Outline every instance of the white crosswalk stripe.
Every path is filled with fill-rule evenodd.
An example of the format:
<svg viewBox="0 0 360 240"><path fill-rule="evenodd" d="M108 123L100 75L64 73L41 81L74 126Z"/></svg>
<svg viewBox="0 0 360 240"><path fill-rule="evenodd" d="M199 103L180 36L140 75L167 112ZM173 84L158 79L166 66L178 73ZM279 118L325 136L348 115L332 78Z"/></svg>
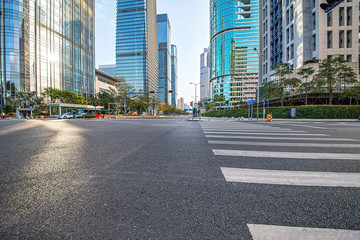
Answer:
<svg viewBox="0 0 360 240"><path fill-rule="evenodd" d="M204 134L221 134L238 135L262 135L279 136L329 136L325 134L318 134L300 133L281 133L263 132L213 132L205 131Z"/></svg>
<svg viewBox="0 0 360 240"><path fill-rule="evenodd" d="M330 138L305 138L287 137L269 137L251 136L240 136L222 135L204 135L208 138L222 138L245 139L258 139L280 140L300 140L315 141L313 140L320 141L353 141L357 142L360 141L360 140L352 139L348 139Z"/></svg>
<svg viewBox="0 0 360 240"><path fill-rule="evenodd" d="M261 126L254 124L237 122L224 124L201 124L205 135L215 156L237 164L236 167L219 166L222 174L227 182L235 184L250 184L280 186L303 187L342 188L355 189L360 188L360 172L338 172L336 168L330 172L331 166L327 166L327 171L312 171L308 168L302 170L300 166L305 166L300 164L291 170L292 166L288 160L296 160L304 162L324 161L325 167L327 161L338 161L340 165L360 160L360 143L360 139L333 137L323 133L326 128L318 127L313 127L306 131L297 131L290 129L275 128L270 126ZM360 239L360 231L355 231L343 229L334 229L295 227L254 224L247 225L254 240L288 240L317 239L351 240ZM242 162L248 166L249 160L262 162L274 160L281 159L284 163L285 169L253 169L241 167ZM316 131L316 133L309 133L309 131Z"/></svg>
<svg viewBox="0 0 360 240"><path fill-rule="evenodd" d="M332 148L356 148L360 147L360 145L358 144L335 144L329 143L331 144L315 143L296 143L276 142L256 142L236 141L224 141L208 140L209 144L218 145L233 145L254 146L268 146L289 147L301 147Z"/></svg>
<svg viewBox="0 0 360 240"><path fill-rule="evenodd" d="M254 130L246 129L220 129L216 128L214 129L202 129L205 131L224 132L254 132ZM301 131L283 130L275 130L271 129L271 130L266 129L266 131L263 130L262 132L267 132L282 133L305 133L305 131Z"/></svg>
<svg viewBox="0 0 360 240"><path fill-rule="evenodd" d="M293 171L270 170L252 169L230 168L226 168L222 167L221 170L225 177L228 182L251 183L266 184L287 185L308 186L317 186L340 187L360 187L360 174L356 173L346 173L324 172Z"/></svg>
<svg viewBox="0 0 360 240"><path fill-rule="evenodd" d="M228 156L251 157L275 158L296 159L323 159L356 160L360 160L360 154L354 154L332 153L317 153L295 152L283 152L261 151L255 151L233 150L213 149L214 155Z"/></svg>
<svg viewBox="0 0 360 240"><path fill-rule="evenodd" d="M319 239L334 240L360 240L360 231L345 230L339 229L310 228L281 226L267 225L247 224L247 225L254 240L315 240Z"/></svg>

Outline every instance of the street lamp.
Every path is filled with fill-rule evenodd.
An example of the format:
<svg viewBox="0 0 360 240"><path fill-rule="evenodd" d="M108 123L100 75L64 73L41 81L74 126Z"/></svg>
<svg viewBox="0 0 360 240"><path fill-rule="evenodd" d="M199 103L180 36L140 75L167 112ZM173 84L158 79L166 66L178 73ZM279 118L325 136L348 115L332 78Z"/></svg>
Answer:
<svg viewBox="0 0 360 240"><path fill-rule="evenodd" d="M199 83L193 83L191 82L189 83L195 85L195 104L197 101L197 85L201 84Z"/></svg>
<svg viewBox="0 0 360 240"><path fill-rule="evenodd" d="M197 102L197 85L201 84L199 83L194 83L190 82L190 84L195 85L195 100L193 108L193 118L194 120L194 115L195 105Z"/></svg>
<svg viewBox="0 0 360 240"><path fill-rule="evenodd" d="M259 92L260 88L259 90L260 84L260 63L262 59L261 58L262 54L261 56L260 54L257 49L258 48L254 48L254 49L258 55L259 60L258 69L258 74L257 89L257 120L259 120Z"/></svg>

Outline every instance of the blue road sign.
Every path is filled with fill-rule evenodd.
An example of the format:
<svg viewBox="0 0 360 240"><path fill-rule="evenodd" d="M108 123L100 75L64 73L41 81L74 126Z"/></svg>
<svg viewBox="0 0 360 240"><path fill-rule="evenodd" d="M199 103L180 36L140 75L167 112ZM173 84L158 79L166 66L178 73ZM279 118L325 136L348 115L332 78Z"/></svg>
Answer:
<svg viewBox="0 0 360 240"><path fill-rule="evenodd" d="M0 103L0 108L2 108L2 105Z"/></svg>
<svg viewBox="0 0 360 240"><path fill-rule="evenodd" d="M132 95L136 93L133 92L128 92Z"/></svg>
<svg viewBox="0 0 360 240"><path fill-rule="evenodd" d="M250 100L246 103L249 105L253 105L254 104L254 100Z"/></svg>
<svg viewBox="0 0 360 240"><path fill-rule="evenodd" d="M29 109L33 109L33 106L29 106Z"/></svg>

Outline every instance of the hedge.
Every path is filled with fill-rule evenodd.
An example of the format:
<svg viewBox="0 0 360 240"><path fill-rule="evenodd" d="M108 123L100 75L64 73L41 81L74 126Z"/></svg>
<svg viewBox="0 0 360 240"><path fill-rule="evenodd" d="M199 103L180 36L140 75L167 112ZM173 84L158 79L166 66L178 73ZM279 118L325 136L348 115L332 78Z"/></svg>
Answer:
<svg viewBox="0 0 360 240"><path fill-rule="evenodd" d="M291 108L296 108L296 118L301 119L357 119L360 115L360 105L355 105L351 106L347 105L308 105L306 106L282 107L274 107L266 108L266 114L273 114L273 118L277 119L291 118ZM242 109L233 109L213 111L208 112L202 115L210 117L248 117L248 111L247 107ZM259 108L259 118L263 118L263 108ZM256 116L256 106L254 106L253 118L257 117Z"/></svg>

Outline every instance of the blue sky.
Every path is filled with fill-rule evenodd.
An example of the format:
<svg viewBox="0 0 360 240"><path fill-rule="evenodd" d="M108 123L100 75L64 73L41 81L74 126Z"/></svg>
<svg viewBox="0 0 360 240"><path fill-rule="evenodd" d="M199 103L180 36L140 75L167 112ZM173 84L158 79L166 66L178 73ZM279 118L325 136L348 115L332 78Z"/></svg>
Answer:
<svg viewBox="0 0 360 240"><path fill-rule="evenodd" d="M157 8L158 14L167 13L169 17L172 28L172 43L177 45L178 49L178 59L179 97L184 97L186 102L192 101L195 94L194 86L189 82L200 82L200 55L209 44L209 0L157 0ZM115 54L116 0L96 0L96 66L104 64L111 64L115 63ZM199 98L199 86L198 88L198 100Z"/></svg>

